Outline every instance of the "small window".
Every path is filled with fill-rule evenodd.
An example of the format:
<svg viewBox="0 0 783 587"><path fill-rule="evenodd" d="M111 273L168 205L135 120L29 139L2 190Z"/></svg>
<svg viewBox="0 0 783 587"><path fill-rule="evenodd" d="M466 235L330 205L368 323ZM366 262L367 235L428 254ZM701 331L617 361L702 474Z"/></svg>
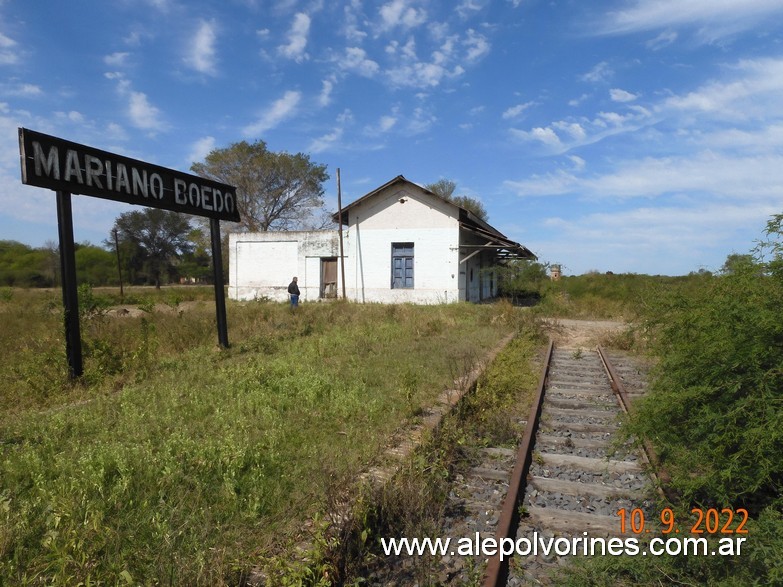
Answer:
<svg viewBox="0 0 783 587"><path fill-rule="evenodd" d="M392 289L403 288L414 288L414 247L413 243L392 243L392 268L391 285Z"/></svg>

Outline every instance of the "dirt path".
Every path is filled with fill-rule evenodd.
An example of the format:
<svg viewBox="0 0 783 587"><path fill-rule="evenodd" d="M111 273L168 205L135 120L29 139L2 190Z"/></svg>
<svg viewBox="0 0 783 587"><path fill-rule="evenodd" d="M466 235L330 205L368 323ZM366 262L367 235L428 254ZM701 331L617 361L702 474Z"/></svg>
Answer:
<svg viewBox="0 0 783 587"><path fill-rule="evenodd" d="M607 339L624 331L629 326L625 322L602 320L549 319L545 321L547 332L554 340L556 345L561 348L570 348L593 347L599 344L605 344Z"/></svg>

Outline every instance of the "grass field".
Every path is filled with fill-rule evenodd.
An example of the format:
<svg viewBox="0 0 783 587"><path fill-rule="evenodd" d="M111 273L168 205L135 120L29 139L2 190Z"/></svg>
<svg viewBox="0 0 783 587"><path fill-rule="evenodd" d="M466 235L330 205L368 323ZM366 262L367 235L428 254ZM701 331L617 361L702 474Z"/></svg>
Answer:
<svg viewBox="0 0 783 587"><path fill-rule="evenodd" d="M352 476L376 459L389 436L511 330L518 328L523 313L505 304L486 306L460 304L432 307L306 303L295 314L285 305L264 303L228 304L230 350L217 349L213 306L207 293L188 289L134 294L144 313L138 317L110 317L105 311L112 301L110 292L84 290L82 325L86 372L81 382L68 381L63 349L59 292L3 290L0 305L3 324L0 409L0 584L132 584L203 585L236 584L241 574L283 552L300 538L306 522L318 514L335 485Z"/></svg>

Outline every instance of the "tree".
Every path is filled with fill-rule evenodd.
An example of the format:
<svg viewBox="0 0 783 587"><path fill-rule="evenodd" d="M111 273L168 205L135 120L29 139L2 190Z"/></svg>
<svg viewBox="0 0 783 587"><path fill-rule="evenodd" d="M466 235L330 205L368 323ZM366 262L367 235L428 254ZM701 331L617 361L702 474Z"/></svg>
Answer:
<svg viewBox="0 0 783 587"><path fill-rule="evenodd" d="M237 188L237 205L241 218L241 228L247 231L285 230L305 227L309 221L323 204L323 182L329 179L325 166L311 162L308 155L298 153L294 155L284 152L277 153L268 150L265 142L260 140L252 144L242 141L221 149L215 149L206 156L205 161L192 164L191 170L200 176L232 185Z"/></svg>
<svg viewBox="0 0 783 587"><path fill-rule="evenodd" d="M144 208L143 210L124 213L117 218L109 240L113 243L113 230L117 230L121 251L125 252L127 261L133 270L146 272L147 280L159 288L162 274L166 274L171 278L176 272L175 262L194 249L189 237L192 229L189 218L178 213L154 208Z"/></svg>
<svg viewBox="0 0 783 587"><path fill-rule="evenodd" d="M721 273L725 274L729 274L741 271L746 267L756 262L751 254L743 254L733 253L728 255L721 269Z"/></svg>
<svg viewBox="0 0 783 587"><path fill-rule="evenodd" d="M465 195L455 196L456 184L453 180L441 179L436 182L423 186L428 190L448 201L456 205L469 211L482 220L486 221L488 217L487 211L479 200Z"/></svg>
<svg viewBox="0 0 783 587"><path fill-rule="evenodd" d="M87 283L93 286L104 285L118 280L116 260L114 253L87 242L75 244L75 261L77 277L77 282L80 284Z"/></svg>

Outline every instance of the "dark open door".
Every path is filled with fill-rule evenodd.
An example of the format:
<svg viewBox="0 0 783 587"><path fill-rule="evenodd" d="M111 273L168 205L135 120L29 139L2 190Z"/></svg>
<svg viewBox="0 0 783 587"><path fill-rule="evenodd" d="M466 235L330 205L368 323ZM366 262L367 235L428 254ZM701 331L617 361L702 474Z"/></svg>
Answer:
<svg viewBox="0 0 783 587"><path fill-rule="evenodd" d="M321 275L320 298L337 298L337 258L321 258Z"/></svg>

